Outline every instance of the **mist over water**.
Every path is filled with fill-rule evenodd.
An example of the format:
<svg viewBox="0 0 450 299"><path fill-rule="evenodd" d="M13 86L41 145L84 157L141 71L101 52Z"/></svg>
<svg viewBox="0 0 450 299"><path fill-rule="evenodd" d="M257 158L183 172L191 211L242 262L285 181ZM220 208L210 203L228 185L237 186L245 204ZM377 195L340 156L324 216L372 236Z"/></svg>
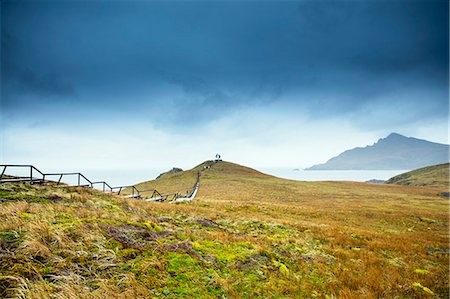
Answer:
<svg viewBox="0 0 450 299"><path fill-rule="evenodd" d="M262 172L282 178L294 180L307 181L350 181L363 182L374 179L381 180L385 180L402 173L409 171L410 170L332 170L320 170L308 171L300 169L301 170L294 170L291 168L266 168L261 170Z"/></svg>
<svg viewBox="0 0 450 299"><path fill-rule="evenodd" d="M257 168L255 169L267 174L282 178L303 181L350 181L363 182L374 179L381 180L385 180L410 170L337 170L333 171L329 170L321 170L307 171L302 169L296 170L292 168L280 167L278 168ZM132 185L146 181L153 180L160 174L169 170L160 168L138 169L71 169L67 168L63 169L53 169L40 169L46 173L75 172L80 172L88 179L93 182L104 181L113 187L116 186L123 186ZM29 176L29 168L8 168L6 174L27 177ZM61 182L71 185L77 185L77 176L63 176ZM49 176L47 179L58 181L59 176ZM35 172L33 176L38 178L39 174ZM85 184L88 183L82 179L80 183Z"/></svg>
<svg viewBox="0 0 450 299"><path fill-rule="evenodd" d="M85 175L90 179L97 181L105 181L112 186L122 186L133 185L138 183L155 179L160 173L167 171L168 170L156 169L108 169L106 170L97 169L93 170L89 170L85 171Z"/></svg>
<svg viewBox="0 0 450 299"><path fill-rule="evenodd" d="M407 170L358 170L336 171L307 171L303 170L295 171L291 168L262 168L257 170L267 174L287 179L303 181L349 181L364 182L372 179L385 180L397 175L409 171ZM89 179L95 181L105 181L112 186L120 186L137 184L138 183L155 179L159 174L169 170L170 169L125 169L104 169L106 170L97 169L95 170L87 170L82 173Z"/></svg>

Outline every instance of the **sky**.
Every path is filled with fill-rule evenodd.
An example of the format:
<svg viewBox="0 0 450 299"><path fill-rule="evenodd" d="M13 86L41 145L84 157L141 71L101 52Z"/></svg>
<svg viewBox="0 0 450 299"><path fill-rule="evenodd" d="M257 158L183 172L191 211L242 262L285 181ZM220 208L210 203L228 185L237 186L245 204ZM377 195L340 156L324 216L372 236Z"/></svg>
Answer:
<svg viewBox="0 0 450 299"><path fill-rule="evenodd" d="M39 1L2 0L1 5L1 93L0 162L6 163L32 164L44 169L125 169L168 169L175 167L190 168L220 153L223 159L253 167L304 167L323 162L347 149L371 144L392 132L448 144L449 83L449 2L444 0L340 1Z"/></svg>

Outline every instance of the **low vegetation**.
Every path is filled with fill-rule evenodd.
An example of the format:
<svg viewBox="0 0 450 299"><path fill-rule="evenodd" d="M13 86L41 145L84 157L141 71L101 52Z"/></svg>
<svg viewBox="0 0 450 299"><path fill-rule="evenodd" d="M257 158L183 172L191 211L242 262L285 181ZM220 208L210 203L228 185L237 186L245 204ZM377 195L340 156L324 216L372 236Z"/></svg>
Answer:
<svg viewBox="0 0 450 299"><path fill-rule="evenodd" d="M450 181L449 180L449 163L442 164L426 167L422 168L401 174L390 179L385 183L392 184L406 185L417 186L433 186L442 187L448 189Z"/></svg>
<svg viewBox="0 0 450 299"><path fill-rule="evenodd" d="M125 199L85 188L40 186L24 184L0 184L0 297L39 298L322 298L449 298L448 199L438 196L443 187L420 187L343 182L299 182L275 178L235 164L206 162L192 170L169 174L157 180L140 184L142 188L156 188L162 192L173 192L191 188L200 169L202 177L199 192L194 202L188 204L152 203L134 199Z"/></svg>

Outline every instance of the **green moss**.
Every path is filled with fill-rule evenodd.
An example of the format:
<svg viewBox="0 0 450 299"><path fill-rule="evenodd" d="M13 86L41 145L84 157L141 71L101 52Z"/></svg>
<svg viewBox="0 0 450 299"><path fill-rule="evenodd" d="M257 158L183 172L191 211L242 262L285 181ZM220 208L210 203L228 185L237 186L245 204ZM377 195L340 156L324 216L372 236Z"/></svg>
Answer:
<svg viewBox="0 0 450 299"><path fill-rule="evenodd" d="M61 212L56 215L55 216L55 221L52 222L55 224L73 224L76 220L73 214L65 213Z"/></svg>
<svg viewBox="0 0 450 299"><path fill-rule="evenodd" d="M154 231L159 232L161 232L165 230L161 227L157 225L154 225L153 227Z"/></svg>
<svg viewBox="0 0 450 299"><path fill-rule="evenodd" d="M188 254L184 254L169 252L167 256L168 258L168 263L167 270L170 274L170 272L177 273L180 271L187 270L193 270L198 266L198 262L189 255Z"/></svg>
<svg viewBox="0 0 450 299"><path fill-rule="evenodd" d="M26 212L22 212L20 215L21 218L28 218L32 217L32 214Z"/></svg>
<svg viewBox="0 0 450 299"><path fill-rule="evenodd" d="M213 273L202 267L199 262L187 254L173 253L167 253L168 263L166 268L171 277L167 281L167 285L176 297L182 296L195 297L204 297L206 292L210 293L211 292L217 294L222 294L223 292L220 287L215 285L212 279Z"/></svg>
<svg viewBox="0 0 450 299"><path fill-rule="evenodd" d="M9 230L5 231L0 231L0 248L3 248L9 250L16 248L23 242L25 234L23 231L19 230Z"/></svg>
<svg viewBox="0 0 450 299"><path fill-rule="evenodd" d="M151 230L153 229L155 224L151 222L147 222L143 223L143 225L144 227L149 229Z"/></svg>
<svg viewBox="0 0 450 299"><path fill-rule="evenodd" d="M318 273L316 269L313 269L309 274L309 278L312 283L317 287L321 288L324 286L325 282L324 277L320 274Z"/></svg>
<svg viewBox="0 0 450 299"><path fill-rule="evenodd" d="M272 264L276 267L277 267L281 274L288 276L290 272L289 271L289 270L286 265L278 261L274 260L273 259Z"/></svg>
<svg viewBox="0 0 450 299"><path fill-rule="evenodd" d="M213 240L200 240L192 243L194 249L199 252L205 254L210 254L217 258L220 262L224 264L228 264L238 260L243 261L248 256L252 254L257 253L253 245L247 242L239 242L223 243Z"/></svg>
<svg viewBox="0 0 450 299"><path fill-rule="evenodd" d="M112 249L116 254L118 253L121 248L122 250L122 244L114 239L113 238L109 238L104 244L105 248L110 249Z"/></svg>
<svg viewBox="0 0 450 299"><path fill-rule="evenodd" d="M414 283L412 284L414 285L412 285L414 289L430 295L434 295L434 292L429 289L429 288L424 286L420 283L416 283L418 282Z"/></svg>
<svg viewBox="0 0 450 299"><path fill-rule="evenodd" d="M139 256L140 256L141 252L142 251L135 249L131 248L127 248L119 251L119 255L128 259L134 259Z"/></svg>
<svg viewBox="0 0 450 299"><path fill-rule="evenodd" d="M425 275L429 274L429 271L428 270L420 269L415 269L414 272L418 274Z"/></svg>
<svg viewBox="0 0 450 299"><path fill-rule="evenodd" d="M3 198L7 198L11 195L11 191L1 190L0 191L0 197Z"/></svg>

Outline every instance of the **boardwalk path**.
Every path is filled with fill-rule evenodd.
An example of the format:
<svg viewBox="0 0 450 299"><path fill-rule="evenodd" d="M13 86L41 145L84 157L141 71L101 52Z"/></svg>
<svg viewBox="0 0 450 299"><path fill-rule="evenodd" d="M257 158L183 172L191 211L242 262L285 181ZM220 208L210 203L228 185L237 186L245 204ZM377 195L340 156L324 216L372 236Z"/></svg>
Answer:
<svg viewBox="0 0 450 299"><path fill-rule="evenodd" d="M131 190L131 194L123 196L125 198L131 198L142 199L146 201L158 201L156 202L168 201L176 203L187 202L193 201L199 189L201 173L221 160L214 160L198 172L196 181L191 191L186 194L182 194L178 192L167 194L162 194L155 189L147 190L140 190L135 186L123 186L113 187L104 181L93 182L81 173L44 173L32 165L22 165L4 164L0 165L3 169L0 175L0 183L22 183L39 184L43 185L48 184L55 184L58 186L63 178L69 176L75 176L77 179L77 184L71 186L94 188L94 185L101 185L101 190L104 192L114 193L118 195L125 189ZM8 168L11 169L24 168L29 170L29 176L23 177L12 176L5 173ZM148 198L143 198L141 193L151 191L152 195ZM50 177L57 177L57 181L47 179Z"/></svg>

